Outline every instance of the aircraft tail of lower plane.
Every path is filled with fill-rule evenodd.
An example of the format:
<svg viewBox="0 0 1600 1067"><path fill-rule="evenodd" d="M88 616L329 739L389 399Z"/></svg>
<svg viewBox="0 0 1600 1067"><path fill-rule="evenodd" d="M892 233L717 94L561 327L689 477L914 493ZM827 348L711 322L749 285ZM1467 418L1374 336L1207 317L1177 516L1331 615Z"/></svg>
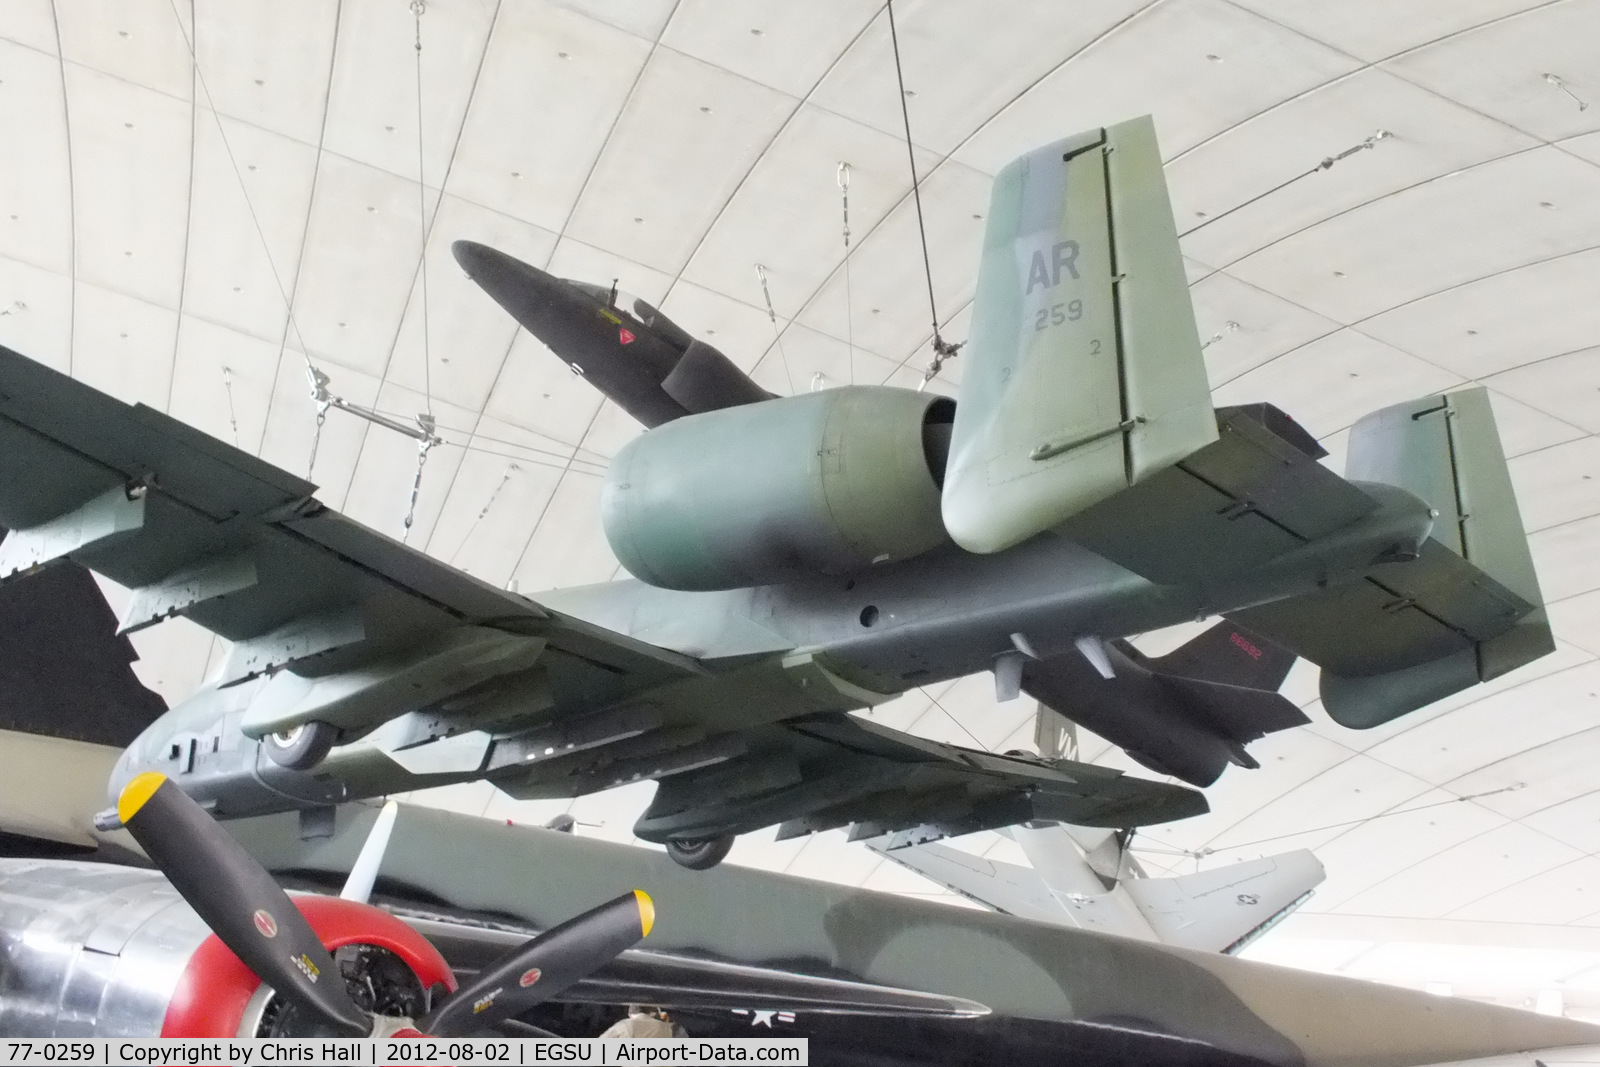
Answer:
<svg viewBox="0 0 1600 1067"><path fill-rule="evenodd" d="M942 516L953 539L972 552L992 553L1018 543L1149 477L1217 439L1218 433L1152 119L1146 117L1076 135L1030 152L1003 168L993 187L962 386L942 492Z"/></svg>
<svg viewBox="0 0 1600 1067"><path fill-rule="evenodd" d="M1302 903L1325 878L1324 867L1310 851L1302 850L1219 866L1213 869L1174 877L1147 877L1127 852L1124 838L1106 838L1095 844L1094 832L1062 824L1012 827L1009 831L1028 859L1028 866L976 856L949 846L931 843L891 851L881 839L867 845L887 858L993 910L1035 921L1092 930L1208 952L1237 953Z"/></svg>
<svg viewBox="0 0 1600 1067"><path fill-rule="evenodd" d="M1126 888L1136 907L1163 943L1201 950L1236 954L1301 904L1326 877L1322 863L1308 850L1297 851L1219 866L1211 870L1181 876L1127 880Z"/></svg>
<svg viewBox="0 0 1600 1067"><path fill-rule="evenodd" d="M1166 655L1149 659L1145 664L1152 672L1173 680L1184 679L1274 693L1281 687L1297 657L1291 652L1268 641L1242 627L1224 622L1212 626Z"/></svg>
<svg viewBox="0 0 1600 1067"><path fill-rule="evenodd" d="M1305 724L1308 720L1298 707L1278 691L1296 658L1293 653L1226 619L1165 656L1148 659L1126 640L1113 640L1102 648L1110 675L1103 674L1084 656L1074 652L1024 664L1020 686L1046 708L1120 746L1145 767L1201 787L1213 784L1229 764L1253 768L1258 766L1244 746L1268 734Z"/></svg>
<svg viewBox="0 0 1600 1067"><path fill-rule="evenodd" d="M1380 562L1360 581L1230 615L1320 665L1323 704L1333 720L1352 728L1371 727L1505 673L1552 651L1554 645L1487 390L1477 387L1396 405L1365 416L1351 430L1345 477L1357 487L1376 483L1401 489L1423 500L1434 513L1433 525L1416 558Z"/></svg>

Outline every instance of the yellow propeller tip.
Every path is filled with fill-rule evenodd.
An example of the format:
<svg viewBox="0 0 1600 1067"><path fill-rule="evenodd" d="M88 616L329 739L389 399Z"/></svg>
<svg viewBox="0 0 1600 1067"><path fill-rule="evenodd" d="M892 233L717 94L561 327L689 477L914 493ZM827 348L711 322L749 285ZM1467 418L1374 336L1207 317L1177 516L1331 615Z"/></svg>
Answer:
<svg viewBox="0 0 1600 1067"><path fill-rule="evenodd" d="M634 893L639 908L642 936L648 936L653 928L655 917L655 908L652 898L643 890L635 889Z"/></svg>
<svg viewBox="0 0 1600 1067"><path fill-rule="evenodd" d="M158 772L145 772L136 776L124 787L117 801L117 811L119 819L126 825L151 797L167 780L166 776Z"/></svg>

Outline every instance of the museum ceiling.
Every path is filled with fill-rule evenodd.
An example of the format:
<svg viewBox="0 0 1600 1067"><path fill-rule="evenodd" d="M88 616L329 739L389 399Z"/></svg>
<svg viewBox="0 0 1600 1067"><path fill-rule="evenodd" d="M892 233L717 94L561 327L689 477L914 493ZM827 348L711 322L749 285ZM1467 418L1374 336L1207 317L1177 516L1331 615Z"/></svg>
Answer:
<svg viewBox="0 0 1600 1067"><path fill-rule="evenodd" d="M450 242L469 237L569 277L610 284L651 302L780 393L851 383L918 384L931 357L929 313L888 23L876 0L570 0L428 0L419 19L402 0L5 0L0 28L0 341L126 400L144 402L301 475L309 468L325 503L400 537L419 460L415 440L334 410L319 431L307 362L345 399L408 419L431 408L445 443L428 453L409 541L443 560L524 592L611 579L619 570L600 530L596 501L606 461L639 427L513 324L453 263ZM1600 947L1600 425L1600 0L1462 0L1421 5L1372 0L1120 0L971 3L901 0L895 9L940 329L964 339L992 174L1023 149L1098 124L1155 114L1216 402L1275 402L1322 439L1337 470L1347 425L1375 407L1473 381L1490 388L1560 647L1517 673L1371 732L1344 731L1316 709L1314 668L1290 676L1314 723L1258 742L1259 771L1230 770L1210 792L1212 815L1147 833L1149 865L1179 871L1298 846L1315 848L1330 875L1297 922L1353 943L1427 938L1429 922L1496 945L1529 923L1570 927L1566 947ZM1031 703L996 704L988 676L911 694L873 712L880 720L940 739L1004 750L1031 740ZM915 878L835 834L775 845L767 832L738 844L733 861L912 892ZM136 636L144 679L169 694L192 689L218 650L180 620ZM644 798L635 788L577 802L580 830L623 839ZM516 803L481 784L445 792L439 802L509 818L544 818L566 805ZM840 163L847 163L850 256L846 267ZM928 387L957 391L959 356Z"/></svg>

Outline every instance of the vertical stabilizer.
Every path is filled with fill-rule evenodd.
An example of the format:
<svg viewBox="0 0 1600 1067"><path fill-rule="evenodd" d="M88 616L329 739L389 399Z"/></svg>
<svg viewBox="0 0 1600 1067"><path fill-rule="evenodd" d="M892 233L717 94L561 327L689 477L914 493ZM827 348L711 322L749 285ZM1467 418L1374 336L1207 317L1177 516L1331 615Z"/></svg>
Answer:
<svg viewBox="0 0 1600 1067"><path fill-rule="evenodd" d="M1385 567L1386 586L1453 623L1458 647L1441 649L1441 654L1397 669L1370 671L1324 668L1320 686L1325 708L1340 724L1358 728L1372 726L1514 669L1554 650L1554 642L1486 388L1476 387L1393 406L1364 417L1352 427L1345 476L1353 481L1379 482L1405 489L1423 499L1435 513L1434 525L1418 561Z"/></svg>
<svg viewBox="0 0 1600 1067"><path fill-rule="evenodd" d="M1010 164L995 178L960 405L957 410L942 502L944 520L955 541L975 552L997 552L1044 530L1216 440L1217 429L1152 121L1147 117L1078 135L1033 151Z"/></svg>
<svg viewBox="0 0 1600 1067"><path fill-rule="evenodd" d="M1539 584L1486 388L1475 387L1444 395L1429 397L1369 414L1352 427L1345 473L1347 479L1380 482L1409 490L1425 500L1437 513L1431 536L1522 601L1538 607L1505 633L1477 644L1477 663L1480 680L1489 680L1553 649Z"/></svg>

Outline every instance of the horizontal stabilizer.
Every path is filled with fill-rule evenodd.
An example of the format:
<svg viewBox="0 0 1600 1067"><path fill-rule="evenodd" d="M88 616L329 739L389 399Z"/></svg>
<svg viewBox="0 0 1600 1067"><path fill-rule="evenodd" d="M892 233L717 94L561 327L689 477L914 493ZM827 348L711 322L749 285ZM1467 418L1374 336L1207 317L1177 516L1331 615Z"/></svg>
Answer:
<svg viewBox="0 0 1600 1067"><path fill-rule="evenodd" d="M1138 908L1164 943L1205 951L1236 953L1272 923L1303 900L1326 877L1322 863L1308 850L1300 850L1280 855L1225 865L1214 869L1177 877L1130 880L1124 883Z"/></svg>
<svg viewBox="0 0 1600 1067"><path fill-rule="evenodd" d="M1176 877L1149 878L1133 874L1094 882L1069 826L1056 825L1027 830L1023 845L1033 866L1028 867L973 855L938 843L894 850L880 839L867 845L890 860L993 910L1025 919L1144 939L1207 952L1237 952L1308 897L1326 875L1323 866L1310 851L1301 850Z"/></svg>
<svg viewBox="0 0 1600 1067"><path fill-rule="evenodd" d="M945 523L955 541L975 553L1001 551L1156 473L1216 438L1209 391L1152 121L1147 117L1078 135L1035 150L1008 165L995 180L976 292L961 403L956 414L942 503Z"/></svg>
<svg viewBox="0 0 1600 1067"><path fill-rule="evenodd" d="M1265 691L1179 677L1162 677L1163 683L1184 696L1195 708L1200 716L1220 734L1243 744L1282 730L1306 724L1309 720L1295 704L1275 691Z"/></svg>
<svg viewBox="0 0 1600 1067"><path fill-rule="evenodd" d="M1353 523L1377 509L1377 501L1316 462L1327 453L1288 416L1267 404L1217 409L1215 416L1219 439L1172 466L1077 515L1062 527L1063 535L1151 581L1162 584L1189 585L1197 580L1218 581L1244 574Z"/></svg>

